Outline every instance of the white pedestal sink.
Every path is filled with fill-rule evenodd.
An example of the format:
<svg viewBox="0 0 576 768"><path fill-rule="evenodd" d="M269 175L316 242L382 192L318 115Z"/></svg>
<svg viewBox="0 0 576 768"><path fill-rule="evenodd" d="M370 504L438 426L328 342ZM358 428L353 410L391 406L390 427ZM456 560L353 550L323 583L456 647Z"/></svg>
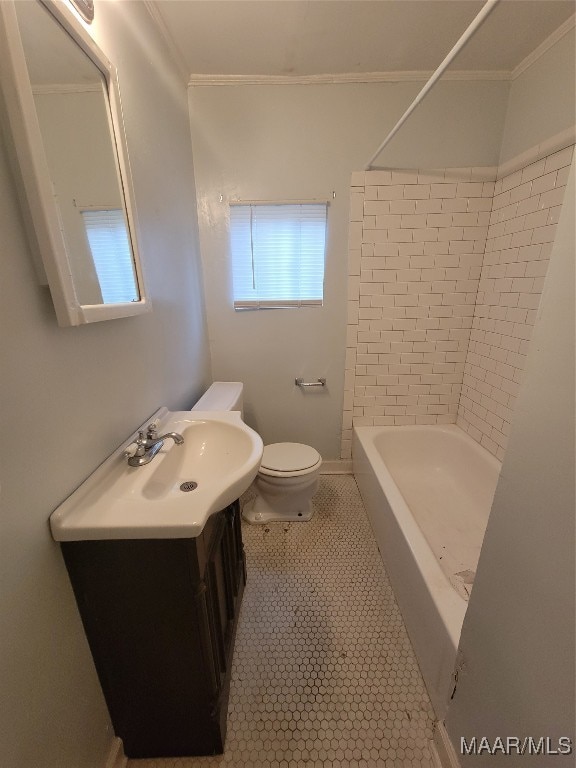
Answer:
<svg viewBox="0 0 576 768"><path fill-rule="evenodd" d="M69 497L51 515L50 522L53 538L58 541L117 539L184 538L196 537L200 534L209 516L230 504L248 488L258 471L264 446L259 435L242 421L239 412L208 412L196 411L170 412L163 407L151 419L159 419L158 433L175 432L183 436L185 444L178 446L168 439L150 463L139 467L129 467L124 454L125 448L135 439L136 432L113 454Z"/></svg>

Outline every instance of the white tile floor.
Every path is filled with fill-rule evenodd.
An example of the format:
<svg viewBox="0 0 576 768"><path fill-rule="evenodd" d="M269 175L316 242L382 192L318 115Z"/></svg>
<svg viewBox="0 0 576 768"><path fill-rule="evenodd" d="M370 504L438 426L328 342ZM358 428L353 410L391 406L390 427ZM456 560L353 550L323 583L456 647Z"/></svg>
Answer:
<svg viewBox="0 0 576 768"><path fill-rule="evenodd" d="M213 757L128 760L129 768L215 768L222 765L237 768L432 768L429 746L434 715L416 661L352 475L324 475L314 502L315 514L311 522L242 527L247 558L248 578L238 629L232 674L226 749L223 755Z"/></svg>

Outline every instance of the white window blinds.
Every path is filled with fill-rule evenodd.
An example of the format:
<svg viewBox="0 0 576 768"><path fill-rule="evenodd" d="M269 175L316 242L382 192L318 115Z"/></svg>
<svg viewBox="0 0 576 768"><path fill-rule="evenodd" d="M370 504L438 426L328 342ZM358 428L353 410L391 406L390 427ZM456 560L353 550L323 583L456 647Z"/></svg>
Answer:
<svg viewBox="0 0 576 768"><path fill-rule="evenodd" d="M327 203L269 204L232 204L230 208L230 228L234 305L235 309L249 309L312 306L321 306L323 301L323 289L326 231Z"/></svg>
<svg viewBox="0 0 576 768"><path fill-rule="evenodd" d="M122 209L81 210L90 249L101 290L103 304L139 301L139 296L126 223Z"/></svg>

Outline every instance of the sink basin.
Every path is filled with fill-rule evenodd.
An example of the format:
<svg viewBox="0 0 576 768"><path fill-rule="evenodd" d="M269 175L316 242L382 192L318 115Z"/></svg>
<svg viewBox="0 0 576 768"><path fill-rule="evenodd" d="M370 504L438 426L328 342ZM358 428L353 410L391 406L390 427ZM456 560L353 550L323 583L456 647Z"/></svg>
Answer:
<svg viewBox="0 0 576 768"><path fill-rule="evenodd" d="M173 431L184 436L184 444L178 447L170 438L149 464L130 468L123 453L133 436L111 456L51 515L50 522L53 538L58 541L139 538L185 538L198 536L210 515L224 508L238 498L249 486L257 473L262 455L263 445L259 435L241 421L240 412L170 412L163 408L151 418L160 418L158 434Z"/></svg>

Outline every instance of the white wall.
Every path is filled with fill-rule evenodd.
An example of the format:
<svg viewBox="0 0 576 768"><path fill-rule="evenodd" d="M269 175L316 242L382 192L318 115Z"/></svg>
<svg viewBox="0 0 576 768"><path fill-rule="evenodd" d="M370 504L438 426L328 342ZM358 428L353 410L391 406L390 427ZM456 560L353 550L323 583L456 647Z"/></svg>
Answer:
<svg viewBox="0 0 576 768"><path fill-rule="evenodd" d="M499 163L503 163L548 139L552 136L573 126L576 121L575 107L576 79L576 32L574 27L511 84Z"/></svg>
<svg viewBox="0 0 576 768"><path fill-rule="evenodd" d="M524 382L517 400L510 440L486 533L474 587L464 623L460 645L462 666L457 687L445 721L452 741L458 750L461 737L525 736L574 737L575 568L574 405L575 321L574 303L575 201L573 164L527 362ZM526 759L486 755L462 758L462 765L495 768L512 764L574 766L574 756Z"/></svg>
<svg viewBox="0 0 576 768"><path fill-rule="evenodd" d="M245 381L246 418L267 443L285 440L303 441L316 447L326 460L339 458L345 352L349 186L351 172L361 170L382 139L419 90L423 83L193 87L188 89L199 206L199 218L214 378ZM228 250L227 201L233 199L289 199L330 198L333 190L337 198L330 203L324 308L320 309L282 310L235 313L232 307ZM438 86L377 162L395 167L431 167L497 164L508 89L508 82L447 82ZM304 395L293 385L296 375L311 380L324 375L328 380L328 392Z"/></svg>
<svg viewBox="0 0 576 768"><path fill-rule="evenodd" d="M0 366L0 422L2 429L0 468L0 670L1 690L0 751L2 768L102 768L113 734L58 545L49 536L48 515L94 468L161 404L174 409L189 407L211 378L201 283L186 87L175 76L143 3L97 3L93 32L106 54L118 67L141 231L141 255L154 311L147 315L73 328L58 328L48 290L37 284L13 181L6 163L5 145L0 143Z"/></svg>

